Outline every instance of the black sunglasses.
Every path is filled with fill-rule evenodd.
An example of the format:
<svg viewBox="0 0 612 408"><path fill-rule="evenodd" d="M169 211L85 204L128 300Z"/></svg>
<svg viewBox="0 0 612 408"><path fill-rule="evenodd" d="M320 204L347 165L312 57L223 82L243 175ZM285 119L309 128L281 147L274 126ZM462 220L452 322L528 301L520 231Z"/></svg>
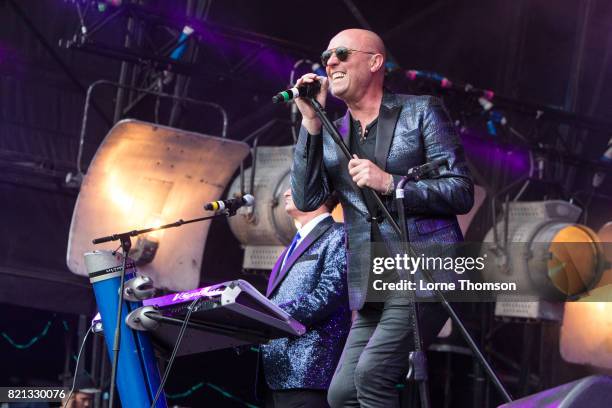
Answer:
<svg viewBox="0 0 612 408"><path fill-rule="evenodd" d="M322 66L327 66L327 64L332 55L335 53L337 58L342 62L346 61L351 53L355 52L359 52L374 55L378 53L373 52L363 51L354 49L350 49L346 47L341 46L336 48L323 51L321 55Z"/></svg>

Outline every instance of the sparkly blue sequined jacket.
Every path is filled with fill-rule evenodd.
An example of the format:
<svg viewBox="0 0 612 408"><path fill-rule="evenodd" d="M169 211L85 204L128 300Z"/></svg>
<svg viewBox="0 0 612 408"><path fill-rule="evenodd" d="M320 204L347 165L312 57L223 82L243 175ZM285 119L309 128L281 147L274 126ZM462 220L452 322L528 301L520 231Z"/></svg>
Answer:
<svg viewBox="0 0 612 408"><path fill-rule="evenodd" d="M346 273L346 254L344 242L344 232L342 224L336 223L329 217L321 221L298 245L281 270L280 264L286 253L282 254L270 276L268 287L267 296L276 304L306 326L307 330L305 334L299 337L276 339L261 347L265 378L269 387L274 390L305 388L310 389L327 389L341 354L350 326L350 314L348 303Z"/></svg>
<svg viewBox="0 0 612 408"><path fill-rule="evenodd" d="M473 204L473 184L460 140L440 100L430 96L416 96L384 93L378 120L375 150L375 164L393 176L396 185L410 168L441 158L448 159L448 169L442 169L437 177L406 183L404 190L404 204L409 241L415 250L434 243L452 244L463 239L456 215L469 212ZM303 211L312 211L322 204L330 192L334 190L338 193L343 210L348 239L348 287L351 310L360 310L366 300L371 270L370 252L371 226L367 220L369 215L361 192L348 173L348 160L325 129L322 135L309 135L302 127L295 150L291 178L292 197L296 206ZM380 225L381 234L391 253L399 253L397 248L398 237L388 221L384 220ZM350 146L350 116L348 111L344 117L335 122L347 145ZM432 271L436 282L456 281L457 275L451 271ZM382 196L383 202L397 222L397 208L392 196ZM428 291L417 290L417 296L427 297L433 295ZM401 279L408 279L407 272L398 270ZM417 279L422 279L420 271L416 272Z"/></svg>

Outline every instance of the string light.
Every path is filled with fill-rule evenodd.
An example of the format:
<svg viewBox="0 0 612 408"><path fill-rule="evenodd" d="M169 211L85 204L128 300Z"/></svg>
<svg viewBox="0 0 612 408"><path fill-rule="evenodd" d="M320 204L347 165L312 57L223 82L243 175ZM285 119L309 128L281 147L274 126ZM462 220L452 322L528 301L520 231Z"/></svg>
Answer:
<svg viewBox="0 0 612 408"><path fill-rule="evenodd" d="M170 394L166 393L166 398L169 399L179 399L184 398L189 396L199 389L200 388L204 386L204 383L200 382L184 392L174 394Z"/></svg>
<svg viewBox="0 0 612 408"><path fill-rule="evenodd" d="M18 343L11 338L4 330L1 334L3 338L5 338L9 344L15 348L20 350L27 349L31 347L36 343L46 336L54 320L49 320L45 325L42 331L37 335L33 337L28 341L24 343Z"/></svg>
<svg viewBox="0 0 612 408"><path fill-rule="evenodd" d="M244 405L249 408L259 408L258 406L244 401L220 387L212 383L208 383L200 382L190 388L186 391L179 393L172 394L166 393L166 398L170 400L175 399L180 399L185 398L191 395L196 391L201 388L205 385L210 388L216 391L225 397L231 399Z"/></svg>
<svg viewBox="0 0 612 408"><path fill-rule="evenodd" d="M246 402L219 386L211 383L200 382L191 387L186 391L172 394L167 393L166 395L167 399L172 400L185 398L190 396L200 389L206 386L219 393L226 398L231 399L249 408L260 408L256 405ZM5 331L1 333L10 345L20 350L27 349L31 347L47 335L55 320L48 320L40 333L34 336L29 340L23 343L18 343L11 338ZM67 333L69 330L68 323L64 320L62 320L62 327ZM249 350L257 353L260 351L258 347L250 347ZM85 370L85 374L91 378L93 378L91 374ZM76 355L72 355L72 359L76 360Z"/></svg>
<svg viewBox="0 0 612 408"><path fill-rule="evenodd" d="M45 326L40 333L34 336L29 340L25 342L21 343L17 343L9 334L4 331L1 334L4 339L12 346L17 349L22 350L27 349L31 347L47 335L49 330L55 321L56 314L54 314L52 319L46 322ZM61 321L64 331L69 332L69 326L65 319Z"/></svg>

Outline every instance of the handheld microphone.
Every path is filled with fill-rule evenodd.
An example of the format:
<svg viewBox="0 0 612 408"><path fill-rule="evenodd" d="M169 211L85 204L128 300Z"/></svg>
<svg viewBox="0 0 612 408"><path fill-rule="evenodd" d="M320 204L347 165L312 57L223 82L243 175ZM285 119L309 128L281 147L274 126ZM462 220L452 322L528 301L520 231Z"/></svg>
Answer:
<svg viewBox="0 0 612 408"><path fill-rule="evenodd" d="M255 197L250 194L246 194L242 197L232 198L210 202L204 205L205 210L218 212L227 209L231 211L234 211L244 206L249 207L253 206L255 202Z"/></svg>
<svg viewBox="0 0 612 408"><path fill-rule="evenodd" d="M321 88L321 83L318 81L314 81L316 82L301 85L281 92L276 95L271 99L273 103L287 102L294 99L298 97L307 97L314 98L319 93Z"/></svg>
<svg viewBox="0 0 612 408"><path fill-rule="evenodd" d="M607 149L601 157L599 162L605 163L612 164L612 137L608 143ZM598 188L603 182L606 176L606 171L600 171L593 176L592 185L594 188Z"/></svg>

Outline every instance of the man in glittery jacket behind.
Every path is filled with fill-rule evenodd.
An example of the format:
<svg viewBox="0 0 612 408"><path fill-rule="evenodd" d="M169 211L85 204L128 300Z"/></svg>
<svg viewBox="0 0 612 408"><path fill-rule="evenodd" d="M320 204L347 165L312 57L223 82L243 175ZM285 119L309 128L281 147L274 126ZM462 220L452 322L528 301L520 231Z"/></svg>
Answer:
<svg viewBox="0 0 612 408"><path fill-rule="evenodd" d="M339 201L332 194L315 211L303 212L295 208L290 189L284 193L286 211L300 226L295 238L279 258L271 273L266 294L271 300L294 318L306 326L306 333L299 337L276 339L261 347L265 379L270 391L266 406L276 408L327 407L327 391L344 345L350 326L350 313L348 303L346 271L346 255L343 225L333 221L330 213Z"/></svg>

